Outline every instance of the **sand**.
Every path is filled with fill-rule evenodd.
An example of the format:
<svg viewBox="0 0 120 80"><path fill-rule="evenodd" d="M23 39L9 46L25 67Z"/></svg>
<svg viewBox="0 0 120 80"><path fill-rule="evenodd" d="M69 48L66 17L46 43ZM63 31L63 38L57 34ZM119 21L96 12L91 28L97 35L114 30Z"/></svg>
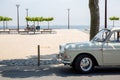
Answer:
<svg viewBox="0 0 120 80"><path fill-rule="evenodd" d="M41 55L43 55L58 54L59 52L59 45L61 44L75 42L79 42L88 41L89 39L89 35L86 33L82 31L75 29L69 29L71 30L63 29L55 29L57 30L53 30L57 32L53 34L27 34L23 35L19 34L0 34L0 60L13 59L25 59L31 57L29 56L33 56L37 55L37 47L39 44L41 48L40 49Z"/></svg>

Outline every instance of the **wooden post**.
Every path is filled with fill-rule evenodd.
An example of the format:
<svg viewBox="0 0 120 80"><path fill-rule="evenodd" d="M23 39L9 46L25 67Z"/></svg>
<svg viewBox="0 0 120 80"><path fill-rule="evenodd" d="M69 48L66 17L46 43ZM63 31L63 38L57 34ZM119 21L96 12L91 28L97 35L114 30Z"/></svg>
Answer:
<svg viewBox="0 0 120 80"><path fill-rule="evenodd" d="M40 45L38 45L38 66L40 66Z"/></svg>
<svg viewBox="0 0 120 80"><path fill-rule="evenodd" d="M70 9L68 9L68 29L70 29Z"/></svg>
<svg viewBox="0 0 120 80"><path fill-rule="evenodd" d="M107 0L105 0L105 28L107 28Z"/></svg>

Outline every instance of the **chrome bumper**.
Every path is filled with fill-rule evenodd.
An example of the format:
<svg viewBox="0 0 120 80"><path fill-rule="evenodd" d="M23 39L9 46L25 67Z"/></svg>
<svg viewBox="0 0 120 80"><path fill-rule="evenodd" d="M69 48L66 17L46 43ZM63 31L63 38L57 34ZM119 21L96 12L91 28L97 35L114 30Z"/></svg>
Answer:
<svg viewBox="0 0 120 80"><path fill-rule="evenodd" d="M72 63L70 61L66 61L62 60L61 62L65 65L70 65Z"/></svg>
<svg viewBox="0 0 120 80"><path fill-rule="evenodd" d="M56 57L62 61L59 61L65 65L70 65L72 63L68 60L62 60L62 57L59 53Z"/></svg>

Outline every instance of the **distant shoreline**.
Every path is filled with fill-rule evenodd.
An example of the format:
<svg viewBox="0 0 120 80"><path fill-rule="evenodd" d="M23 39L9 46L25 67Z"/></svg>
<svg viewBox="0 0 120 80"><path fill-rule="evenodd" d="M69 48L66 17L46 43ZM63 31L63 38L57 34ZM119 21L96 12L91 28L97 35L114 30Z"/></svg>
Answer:
<svg viewBox="0 0 120 80"><path fill-rule="evenodd" d="M90 26L88 25L72 25L71 24L70 29L86 30L90 30ZM50 29L68 29L68 26L66 25L50 25ZM47 29L49 27L46 25L40 25L40 28L43 29ZM18 27L16 26L9 26L6 28L11 29L16 29ZM26 28L26 24L25 26L21 26L18 28L22 29L25 29ZM0 29L3 29L3 27L4 26L0 25ZM103 29L104 27L105 26L100 26L100 29ZM112 26L108 26L108 28L112 28ZM120 26L116 26L116 27L120 27ZM32 26L31 24L30 26Z"/></svg>
<svg viewBox="0 0 120 80"><path fill-rule="evenodd" d="M89 29L89 26L87 25L72 25L71 24L70 29L77 29L82 30ZM68 26L66 25L54 25L49 27L51 28L52 29L68 29ZM44 29L48 28L48 26L46 26L40 25L41 30L42 29ZM9 26L7 28L13 29L18 27L16 26ZM26 28L26 26L21 26L18 28L22 29ZM2 27L4 26L0 26L0 29L4 28ZM30 26L31 26L31 25L30 24Z"/></svg>

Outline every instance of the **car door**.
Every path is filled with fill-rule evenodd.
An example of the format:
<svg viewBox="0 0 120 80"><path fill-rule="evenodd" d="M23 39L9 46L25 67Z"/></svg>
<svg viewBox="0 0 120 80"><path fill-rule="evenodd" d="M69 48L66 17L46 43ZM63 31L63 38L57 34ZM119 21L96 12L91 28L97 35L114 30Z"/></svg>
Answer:
<svg viewBox="0 0 120 80"><path fill-rule="evenodd" d="M120 32L118 31L114 31L116 32L113 32L108 40L103 46L103 63L106 65L120 65Z"/></svg>

